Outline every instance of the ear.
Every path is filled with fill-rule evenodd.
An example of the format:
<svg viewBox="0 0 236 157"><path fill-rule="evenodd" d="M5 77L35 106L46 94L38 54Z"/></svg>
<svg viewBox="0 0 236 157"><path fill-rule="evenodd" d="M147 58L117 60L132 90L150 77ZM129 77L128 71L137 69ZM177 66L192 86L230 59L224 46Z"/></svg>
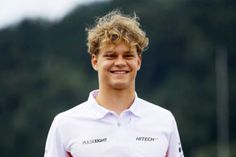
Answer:
<svg viewBox="0 0 236 157"><path fill-rule="evenodd" d="M137 62L138 66L138 70L140 70L142 62L142 55L140 55L142 54L138 55L138 62L137 60L138 64Z"/></svg>
<svg viewBox="0 0 236 157"><path fill-rule="evenodd" d="M98 56L94 54L92 54L91 58L91 62L93 69L97 71L98 69L98 64L97 66L98 60L97 58Z"/></svg>

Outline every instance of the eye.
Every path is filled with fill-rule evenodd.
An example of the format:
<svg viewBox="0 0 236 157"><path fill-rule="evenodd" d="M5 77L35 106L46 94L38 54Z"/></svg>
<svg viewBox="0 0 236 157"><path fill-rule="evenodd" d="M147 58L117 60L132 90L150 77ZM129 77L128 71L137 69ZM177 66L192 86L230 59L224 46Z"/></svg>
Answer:
<svg viewBox="0 0 236 157"><path fill-rule="evenodd" d="M129 55L126 55L126 57L133 57L135 55L131 54L127 54Z"/></svg>
<svg viewBox="0 0 236 157"><path fill-rule="evenodd" d="M133 54L129 53L131 54L127 54L126 53L125 58L130 59L134 58L134 54Z"/></svg>
<svg viewBox="0 0 236 157"><path fill-rule="evenodd" d="M108 59L112 59L116 57L116 55L114 54L104 54L104 57Z"/></svg>

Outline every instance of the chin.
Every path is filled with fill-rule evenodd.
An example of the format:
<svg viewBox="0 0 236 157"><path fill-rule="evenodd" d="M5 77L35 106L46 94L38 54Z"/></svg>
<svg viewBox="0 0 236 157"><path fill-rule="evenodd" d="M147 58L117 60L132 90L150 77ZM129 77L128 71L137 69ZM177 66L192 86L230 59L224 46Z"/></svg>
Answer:
<svg viewBox="0 0 236 157"><path fill-rule="evenodd" d="M112 88L117 90L121 90L125 89L130 88L130 84L126 83L114 83L112 86Z"/></svg>

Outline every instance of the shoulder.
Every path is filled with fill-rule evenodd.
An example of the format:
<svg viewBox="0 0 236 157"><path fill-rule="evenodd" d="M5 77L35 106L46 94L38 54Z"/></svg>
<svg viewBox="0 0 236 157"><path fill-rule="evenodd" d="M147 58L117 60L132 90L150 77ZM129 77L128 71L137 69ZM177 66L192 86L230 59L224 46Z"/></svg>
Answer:
<svg viewBox="0 0 236 157"><path fill-rule="evenodd" d="M169 110L162 107L156 104L150 102L143 99L139 98L139 103L142 104L143 112L144 112L148 115L158 118L162 118L164 121L164 119L173 120L174 118L174 117L171 111L169 111Z"/></svg>
<svg viewBox="0 0 236 157"><path fill-rule="evenodd" d="M74 119L76 119L78 117L82 117L86 116L88 111L87 107L88 102L87 101L82 103L74 107L63 112L57 114L54 118L53 123L57 123L55 124L58 125L71 120Z"/></svg>

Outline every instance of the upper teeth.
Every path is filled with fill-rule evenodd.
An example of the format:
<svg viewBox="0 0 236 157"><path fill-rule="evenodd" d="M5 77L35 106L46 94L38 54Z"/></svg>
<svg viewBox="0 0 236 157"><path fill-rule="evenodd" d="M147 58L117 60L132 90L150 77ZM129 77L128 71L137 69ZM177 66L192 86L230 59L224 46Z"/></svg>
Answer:
<svg viewBox="0 0 236 157"><path fill-rule="evenodd" d="M123 74L121 73L126 73L126 71L113 71L113 73L118 73Z"/></svg>

